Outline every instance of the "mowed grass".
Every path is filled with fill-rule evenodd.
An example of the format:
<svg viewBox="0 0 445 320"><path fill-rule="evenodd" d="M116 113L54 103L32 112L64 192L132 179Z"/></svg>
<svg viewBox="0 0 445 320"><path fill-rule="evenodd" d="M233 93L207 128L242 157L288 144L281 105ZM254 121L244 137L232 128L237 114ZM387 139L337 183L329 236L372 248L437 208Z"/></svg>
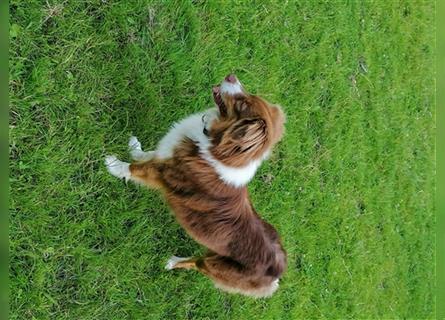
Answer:
<svg viewBox="0 0 445 320"><path fill-rule="evenodd" d="M258 2L156 1L10 1L10 319L297 319L320 318L433 318L435 314L434 283L434 78L433 69L434 39L434 4L426 1L325 2L321 1ZM137 135L146 149L152 149L174 121L212 105L210 88L230 72L235 72L249 90L282 105L287 115L286 134L267 163L263 165L249 187L256 210L279 230L290 261L278 292L270 299L258 300L219 292L205 276L189 271L167 272L162 268L171 255L200 255L204 250L183 232L158 193L120 181L106 173L102 159L109 153L129 161L126 145L130 134Z"/></svg>

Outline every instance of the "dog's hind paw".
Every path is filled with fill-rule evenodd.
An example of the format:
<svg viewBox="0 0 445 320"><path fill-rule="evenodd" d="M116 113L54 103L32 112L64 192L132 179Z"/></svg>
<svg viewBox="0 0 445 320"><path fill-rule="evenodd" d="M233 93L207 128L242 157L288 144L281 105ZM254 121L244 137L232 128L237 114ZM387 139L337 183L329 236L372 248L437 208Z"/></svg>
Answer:
<svg viewBox="0 0 445 320"><path fill-rule="evenodd" d="M174 269L177 263L183 261L191 259L189 258L182 257L172 256L167 262L165 266L166 271L167 270L171 270Z"/></svg>

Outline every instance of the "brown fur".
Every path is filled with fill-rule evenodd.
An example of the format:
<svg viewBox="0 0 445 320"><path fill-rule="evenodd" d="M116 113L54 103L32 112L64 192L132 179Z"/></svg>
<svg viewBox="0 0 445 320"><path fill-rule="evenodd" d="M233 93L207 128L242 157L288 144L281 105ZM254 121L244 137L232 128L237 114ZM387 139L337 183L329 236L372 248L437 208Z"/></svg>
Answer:
<svg viewBox="0 0 445 320"><path fill-rule="evenodd" d="M205 257L194 258L177 263L173 268L195 269L211 278L217 285L225 289L258 296L265 296L261 290L267 287L282 274L286 267L286 254L280 242L278 234L274 228L259 217L252 205L246 187L236 188L221 181L212 166L200 156L198 148L191 139L186 139L175 149L173 158L166 160L155 159L142 163L134 163L129 166L132 178L154 188L161 190L175 214L178 221L195 240L209 249L209 253ZM214 146L209 150L215 158L227 165L239 167L263 156L282 136L284 116L279 108L270 104L258 97L246 94L235 96L224 96L220 118L214 122L208 134Z"/></svg>

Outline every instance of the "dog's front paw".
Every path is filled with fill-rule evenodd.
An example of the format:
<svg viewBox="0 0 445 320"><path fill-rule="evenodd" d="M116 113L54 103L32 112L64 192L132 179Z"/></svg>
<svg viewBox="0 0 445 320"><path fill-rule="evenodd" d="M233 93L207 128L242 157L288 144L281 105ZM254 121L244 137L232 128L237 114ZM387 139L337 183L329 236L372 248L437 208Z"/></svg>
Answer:
<svg viewBox="0 0 445 320"><path fill-rule="evenodd" d="M121 178L125 178L126 181L130 179L131 173L130 175L129 164L121 161L115 156L114 155L110 155L105 158L105 163L106 167L110 174L111 174L116 177Z"/></svg>
<svg viewBox="0 0 445 320"><path fill-rule="evenodd" d="M142 149L141 143L139 141L136 136L131 136L129 140L128 146L131 158L134 160L139 161L146 161L150 160L154 157L155 153L154 151L150 151L144 152Z"/></svg>
<svg viewBox="0 0 445 320"><path fill-rule="evenodd" d="M128 147L130 152L134 150L142 150L142 148L141 144L137 138L138 137L132 136L131 136L129 140Z"/></svg>

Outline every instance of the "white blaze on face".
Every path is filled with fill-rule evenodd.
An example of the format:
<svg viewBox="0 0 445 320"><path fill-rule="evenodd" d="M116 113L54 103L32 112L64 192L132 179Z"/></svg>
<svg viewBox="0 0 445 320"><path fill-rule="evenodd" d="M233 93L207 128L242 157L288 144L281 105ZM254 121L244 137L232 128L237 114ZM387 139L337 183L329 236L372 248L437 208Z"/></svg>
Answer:
<svg viewBox="0 0 445 320"><path fill-rule="evenodd" d="M220 90L221 94L226 94L233 95L241 93L243 93L242 86L240 82L239 82L237 78L235 83L227 82L229 81L225 80L223 81L220 87Z"/></svg>

